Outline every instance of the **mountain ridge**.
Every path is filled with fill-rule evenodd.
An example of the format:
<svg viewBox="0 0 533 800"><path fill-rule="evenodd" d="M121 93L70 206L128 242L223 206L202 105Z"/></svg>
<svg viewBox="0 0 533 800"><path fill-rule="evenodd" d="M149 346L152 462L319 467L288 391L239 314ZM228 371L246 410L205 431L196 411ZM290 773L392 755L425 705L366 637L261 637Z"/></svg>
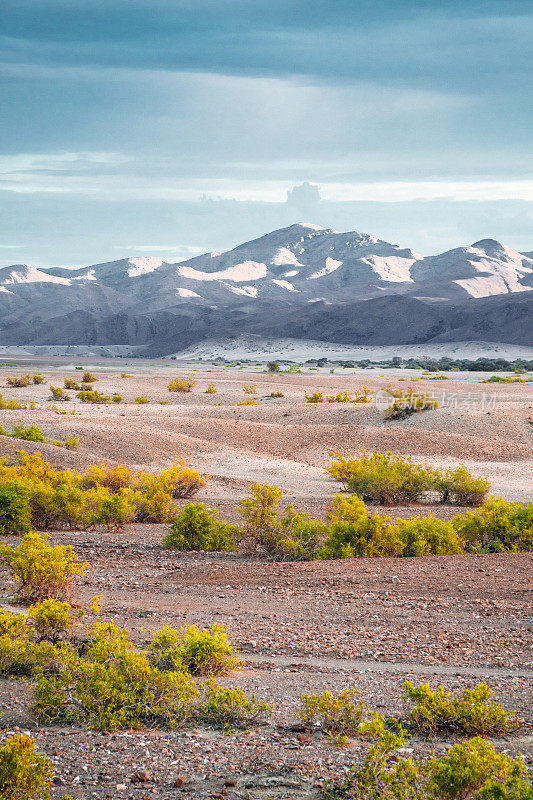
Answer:
<svg viewBox="0 0 533 800"><path fill-rule="evenodd" d="M223 253L209 252L176 263L149 256L126 258L71 269L64 267L41 269L28 265L14 265L0 269L0 344L29 344L37 342L56 344L122 344L141 345L154 352L179 350L214 332L221 336L241 329L268 335L276 324L286 335L313 338L350 335L355 343L395 344L390 338L404 339L416 320L413 336L431 341L460 329L467 340L484 327L482 321L488 313L486 301L506 297L509 302L501 304L501 320L490 311L493 329L486 334L513 337L512 343L529 343L531 300L523 301L533 288L533 254L517 252L490 237L429 257L358 231L341 232L309 223L296 223L239 245ZM510 323L514 313L525 314L523 331ZM353 315L359 315L361 324L354 324ZM345 327L336 325L342 318Z"/></svg>

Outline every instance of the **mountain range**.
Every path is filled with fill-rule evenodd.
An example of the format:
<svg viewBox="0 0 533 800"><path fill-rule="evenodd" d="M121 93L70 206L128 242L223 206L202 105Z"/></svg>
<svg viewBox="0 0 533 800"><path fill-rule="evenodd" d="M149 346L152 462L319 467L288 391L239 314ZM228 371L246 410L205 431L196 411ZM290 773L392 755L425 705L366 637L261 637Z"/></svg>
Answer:
<svg viewBox="0 0 533 800"><path fill-rule="evenodd" d="M343 233L306 222L273 232L223 253L210 252L176 264L149 257L130 258L79 268L38 268L22 264L0 268L0 345L129 345L145 355L170 355L205 339L251 333L266 336L283 336L349 344L405 344L460 341L494 341L533 346L533 252L519 253L490 238L434 256L425 256L360 232Z"/></svg>

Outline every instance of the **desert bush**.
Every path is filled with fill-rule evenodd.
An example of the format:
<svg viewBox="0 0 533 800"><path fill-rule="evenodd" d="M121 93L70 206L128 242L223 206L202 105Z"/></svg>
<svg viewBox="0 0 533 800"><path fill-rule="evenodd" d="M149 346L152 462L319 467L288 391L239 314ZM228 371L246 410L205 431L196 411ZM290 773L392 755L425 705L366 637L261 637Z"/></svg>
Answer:
<svg viewBox="0 0 533 800"><path fill-rule="evenodd" d="M454 516L453 523L454 528L463 541L465 549L469 552L477 552L528 551L533 550L533 503L525 504L518 504L510 503L500 498L488 498L477 511L469 511L464 515Z"/></svg>
<svg viewBox="0 0 533 800"><path fill-rule="evenodd" d="M32 376L28 374L29 375L17 376L11 376L7 377L7 384L12 387L19 388L27 387L32 381Z"/></svg>
<svg viewBox="0 0 533 800"><path fill-rule="evenodd" d="M180 670L196 676L206 676L223 675L235 668L240 662L236 657L224 627L214 624L211 630L206 629L201 630L194 626L177 630L167 627L163 628L154 638L149 648L149 657L152 664L161 670Z"/></svg>
<svg viewBox="0 0 533 800"><path fill-rule="evenodd" d="M64 402L70 401L71 398L66 393L63 388L59 387L54 387L52 384L50 387L51 395L51 399L55 401L59 401Z"/></svg>
<svg viewBox="0 0 533 800"><path fill-rule="evenodd" d="M70 604L50 598L32 605L28 610L28 617L31 621L40 641L46 640L55 644L72 628L74 623L71 614L72 608Z"/></svg>
<svg viewBox="0 0 533 800"><path fill-rule="evenodd" d="M9 570L11 576L19 582L17 593L19 602L32 603L49 598L64 600L71 596L73 579L89 570L89 564L79 562L72 547L62 545L52 546L48 544L47 536L32 532L27 532L18 547L12 547L0 542L0 553Z"/></svg>
<svg viewBox="0 0 533 800"><path fill-rule="evenodd" d="M223 687L212 681L208 681L204 686L205 698L202 707L198 716L202 722L223 729L245 728L265 722L272 715L272 707L266 703L257 701L254 693L249 697L240 689L234 689Z"/></svg>
<svg viewBox="0 0 533 800"><path fill-rule="evenodd" d="M433 488L435 474L432 468L416 464L409 459L394 456L389 452L384 454L375 452L370 455L360 454L359 458L350 458L341 454L336 454L337 458L327 469L328 474L335 479L340 481L347 490L360 496L365 500L384 505L391 505L419 500L427 491Z"/></svg>
<svg viewBox="0 0 533 800"><path fill-rule="evenodd" d="M312 728L318 726L325 732L331 734L353 735L357 733L363 718L364 706L362 700L358 699L358 692L348 689L335 696L328 691L315 695L304 694L300 699L300 707L297 712L297 716L307 727Z"/></svg>
<svg viewBox="0 0 533 800"><path fill-rule="evenodd" d="M34 741L25 735L9 737L4 745L0 747L0 797L4 800L49 800L49 790L54 772L53 766L51 761L37 754L34 749Z"/></svg>
<svg viewBox="0 0 533 800"><path fill-rule="evenodd" d="M451 522L446 522L430 517L414 519L404 521L400 519L397 524L400 538L402 542L402 555L407 557L414 556L459 554L464 552L462 541Z"/></svg>
<svg viewBox="0 0 533 800"><path fill-rule="evenodd" d="M309 519L308 514L296 513L291 505L287 506L281 515L277 510L283 494L279 488L265 484L252 484L249 496L243 499L239 505L239 510L245 522L240 541L249 549L262 551L278 560L306 560L313 557L318 550L319 542L326 529L325 523Z"/></svg>
<svg viewBox="0 0 533 800"><path fill-rule="evenodd" d="M443 473L439 473L435 482L436 489L442 492L441 503L453 503L463 506L477 506L481 504L490 489L490 484L488 480L484 478L477 478L471 475L463 465L454 469L450 469Z"/></svg>
<svg viewBox="0 0 533 800"><path fill-rule="evenodd" d="M93 387L91 383L87 383L83 382L80 385L80 390L83 391L92 391L93 389Z"/></svg>
<svg viewBox="0 0 533 800"><path fill-rule="evenodd" d="M0 484L0 533L3 535L23 535L29 532L32 526L31 510L28 493L18 482L14 481Z"/></svg>
<svg viewBox="0 0 533 800"><path fill-rule="evenodd" d="M212 394L214 394L218 392L218 390L215 385L216 384L210 383L207 387L205 391L205 393Z"/></svg>
<svg viewBox="0 0 533 800"><path fill-rule="evenodd" d="M273 392L267 397L274 398L282 398L286 396L282 393L283 392L278 391L274 392Z"/></svg>
<svg viewBox="0 0 533 800"><path fill-rule="evenodd" d="M182 510L174 519L169 532L164 541L165 547L172 550L188 551L192 550L215 551L227 551L235 549L235 536L236 530L234 526L218 518L218 512L202 503L191 503Z"/></svg>
<svg viewBox="0 0 533 800"><path fill-rule="evenodd" d="M274 361L271 361L267 362L266 367L267 371L273 373L279 373L280 369L280 366L278 362Z"/></svg>
<svg viewBox="0 0 533 800"><path fill-rule="evenodd" d="M304 396L307 403L320 403L324 402L324 397L322 392L316 392L309 393L305 393Z"/></svg>
<svg viewBox="0 0 533 800"><path fill-rule="evenodd" d="M93 404L107 404L113 399L108 396L103 395L97 390L89 389L91 390L83 390L77 393L76 396L82 403Z"/></svg>
<svg viewBox="0 0 533 800"><path fill-rule="evenodd" d="M517 726L512 715L508 714L500 705L491 701L492 693L486 683L481 683L474 689L465 691L458 697L445 691L443 687L438 687L437 691L432 691L427 683L414 688L411 681L405 681L404 686L407 698L416 704L410 711L405 721L409 728L418 733L427 734L443 732L465 735L502 735Z"/></svg>
<svg viewBox="0 0 533 800"><path fill-rule="evenodd" d="M135 398L134 403L137 404L147 404L151 401L145 396L139 396Z"/></svg>
<svg viewBox="0 0 533 800"><path fill-rule="evenodd" d="M191 392L196 384L195 380L188 378L174 378L168 385L169 391L174 392L187 393Z"/></svg>
<svg viewBox="0 0 533 800"><path fill-rule="evenodd" d="M190 467L184 459L175 459L170 467L161 471L160 478L164 485L168 487L172 497L177 499L190 498L201 488L206 484L207 480L196 470Z"/></svg>
<svg viewBox="0 0 533 800"><path fill-rule="evenodd" d="M506 754L498 754L492 745L481 737L475 737L464 743L455 744L445 755L424 761L415 761L411 758L405 758L399 750L405 746L405 737L384 729L377 734L361 767L352 769L352 773L343 781L327 785L322 795L328 800L410 800L529 800L532 794L526 768L522 758L514 758Z"/></svg>
<svg viewBox="0 0 533 800"><path fill-rule="evenodd" d="M111 402L117 404L119 404L123 402L123 397L118 392L114 392L111 397Z"/></svg>
<svg viewBox="0 0 533 800"><path fill-rule="evenodd" d="M194 682L187 676L177 671L161 672L151 665L146 655L136 652L125 631L121 631L112 624L101 624L94 627L95 637L85 659L80 659L56 677L41 678L34 691L34 700L31 711L40 722L69 722L82 723L99 730L110 730L120 728L137 728L143 725L156 725L172 728L192 717L193 701L198 692Z"/></svg>
<svg viewBox="0 0 533 800"><path fill-rule="evenodd" d="M391 406L385 410L385 419L390 420L396 420L406 418L413 414L438 408L438 401L427 393L417 393L411 385L407 390L402 392L387 387L386 391L394 397Z"/></svg>
<svg viewBox="0 0 533 800"><path fill-rule="evenodd" d="M390 523L390 518L378 514L368 515L362 500L356 496L347 498L337 495L333 501L327 538L319 553L319 557L323 559L349 558L356 557L389 557L401 555L403 550L403 544L398 528Z"/></svg>
<svg viewBox="0 0 533 800"><path fill-rule="evenodd" d="M71 378L65 378L64 383L64 389L80 391L81 390L81 386L80 385L75 379Z"/></svg>
<svg viewBox="0 0 533 800"><path fill-rule="evenodd" d="M350 396L345 390L335 395L331 395L326 397L327 402L331 403L335 402L342 403L346 403L352 401Z"/></svg>
<svg viewBox="0 0 533 800"><path fill-rule="evenodd" d="M33 384L37 385L45 383L44 382L44 378L43 374L35 373L32 377Z"/></svg>
<svg viewBox="0 0 533 800"><path fill-rule="evenodd" d="M369 388L365 386L358 388L354 393L353 401L356 403L367 403L371 402L372 398L371 392Z"/></svg>
<svg viewBox="0 0 533 800"><path fill-rule="evenodd" d="M257 386L257 385L253 383L251 384L245 384L243 387L243 392L246 394L252 395L256 395L258 393Z"/></svg>
<svg viewBox="0 0 533 800"><path fill-rule="evenodd" d="M75 652L69 644L63 643L57 646L47 639L40 639L36 631L25 618L23 614L16 614L9 612L0 612L0 675L8 677L26 676L30 677L38 675L57 673L75 656Z"/></svg>
<svg viewBox="0 0 533 800"><path fill-rule="evenodd" d="M10 400L5 400L2 393L0 393L0 410L23 410L27 408L27 406L18 402L18 401L14 399Z"/></svg>
<svg viewBox="0 0 533 800"><path fill-rule="evenodd" d="M134 377L133 374L125 373L127 372L122 372L121 374L121 378L130 378Z"/></svg>
<svg viewBox="0 0 533 800"><path fill-rule="evenodd" d="M114 493L119 492L121 489L132 486L134 479L134 475L127 466L123 465L109 466L105 464L89 466L80 479L80 486L84 489L90 489L98 486L102 486Z"/></svg>
<svg viewBox="0 0 533 800"><path fill-rule="evenodd" d="M97 377L88 371L85 371L82 377L82 382L85 383L93 383L97 381Z"/></svg>

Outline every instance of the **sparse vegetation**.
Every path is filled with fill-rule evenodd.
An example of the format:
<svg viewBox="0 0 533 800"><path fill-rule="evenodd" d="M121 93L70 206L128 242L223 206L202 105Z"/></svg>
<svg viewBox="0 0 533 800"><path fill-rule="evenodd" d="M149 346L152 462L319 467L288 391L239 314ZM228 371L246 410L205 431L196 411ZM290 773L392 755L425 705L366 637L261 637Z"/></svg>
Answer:
<svg viewBox="0 0 533 800"><path fill-rule="evenodd" d="M300 699L300 706L297 715L310 730L317 726L327 734L354 735L358 733L360 724L363 718L364 706L356 691L349 689L334 697L328 690L318 695L303 695Z"/></svg>
<svg viewBox="0 0 533 800"><path fill-rule="evenodd" d="M91 390L83 390L77 393L76 396L82 403L89 404L106 404L110 402L112 398L109 396L103 395L97 390Z"/></svg>
<svg viewBox="0 0 533 800"><path fill-rule="evenodd" d="M80 385L75 379L71 378L65 378L64 383L64 388L70 390L74 390L78 391L82 390Z"/></svg>
<svg viewBox="0 0 533 800"><path fill-rule="evenodd" d="M390 407L385 410L385 419L390 420L399 420L407 418L413 414L436 409L438 406L438 401L427 393L417 393L411 386L405 391L400 392L389 387L385 390L395 398Z"/></svg>
<svg viewBox="0 0 533 800"><path fill-rule="evenodd" d="M506 712L502 706L491 700L492 692L485 683L480 683L474 690L467 689L458 697L440 687L434 692L427 683L415 688L410 680L404 683L407 699L416 704L404 721L415 732L427 735L439 732L466 735L500 736L516 726L513 717Z"/></svg>
<svg viewBox="0 0 533 800"><path fill-rule="evenodd" d="M21 543L16 548L0 542L0 553L13 579L18 581L17 595L19 602L32 603L49 598L65 600L71 596L73 580L89 569L89 564L79 562L73 548L61 545L54 546L48 545L47 536L31 531L24 535Z"/></svg>
<svg viewBox="0 0 533 800"><path fill-rule="evenodd" d="M39 427L33 425L26 427L22 424L14 426L10 432L6 430L0 424L0 436L4 436L32 442L45 443L51 444L69 449L76 449L78 445L77 439L73 436L67 436L63 442L58 440L47 439L42 431Z"/></svg>
<svg viewBox="0 0 533 800"><path fill-rule="evenodd" d="M174 378L168 385L168 390L171 392L187 393L191 393L196 384L196 381L190 378Z"/></svg>
<svg viewBox="0 0 533 800"><path fill-rule="evenodd" d="M177 630L167 627L163 628L154 638L149 649L149 656L152 664L161 670L178 670L185 671L194 676L212 676L225 674L238 666L240 662L236 657L224 627L215 624L211 630L206 628L201 630L194 626Z"/></svg>
<svg viewBox="0 0 533 800"><path fill-rule="evenodd" d="M90 372L89 371L85 371L82 377L82 383L91 383L91 384L97 381L97 377Z"/></svg>
<svg viewBox="0 0 533 800"><path fill-rule="evenodd" d="M147 404L150 402L148 398L147 397L143 395L144 396L139 396L135 398L134 403L137 404Z"/></svg>
<svg viewBox="0 0 533 800"><path fill-rule="evenodd" d="M16 388L21 388L29 386L32 381L32 376L29 374L25 375L13 376L8 376L6 379L9 386Z"/></svg>
<svg viewBox="0 0 533 800"><path fill-rule="evenodd" d="M322 392L315 391L310 393L305 393L305 399L307 403L320 403L324 402L324 397Z"/></svg>
<svg viewBox="0 0 533 800"><path fill-rule="evenodd" d="M129 521L148 522L166 522L172 515L172 498L192 497L206 481L198 472L190 467L182 460L177 460L168 468L158 473L132 473L126 466L108 467L104 465L89 467L85 473L77 473L53 468L51 464L43 460L40 453L30 454L19 450L17 463L10 465L0 462L0 485L11 487L11 494L19 494L22 502L28 502L31 510L32 524L38 529L43 530L51 527L77 529L104 526L110 529L119 529Z"/></svg>
<svg viewBox="0 0 533 800"><path fill-rule="evenodd" d="M216 394L218 391L214 383L209 383L205 391L205 393L210 394Z"/></svg>
<svg viewBox="0 0 533 800"><path fill-rule="evenodd" d="M407 459L387 453L375 452L371 454L361 454L356 458L351 458L343 454L333 454L336 458L327 469L328 474L343 485L344 489L360 496L363 500L384 505L416 502L432 495L438 497L440 503L454 503L458 505L480 505L490 488L490 484L486 479L474 477L462 466L442 472L431 467L415 463Z"/></svg>
<svg viewBox="0 0 533 800"><path fill-rule="evenodd" d="M235 541L236 527L218 518L218 512L202 503L191 503L182 510L174 519L169 533L164 540L165 547L172 550L190 551L194 550L215 551L235 550Z"/></svg>
<svg viewBox="0 0 533 800"><path fill-rule="evenodd" d="M43 375L39 373L35 373L32 378L33 384L38 385L43 384L45 379Z"/></svg>
<svg viewBox="0 0 533 800"><path fill-rule="evenodd" d="M10 736L2 747L0 745L0 797L4 800L49 800L49 788L51 784L54 772L52 762L36 753L34 747L34 741L26 735Z"/></svg>
<svg viewBox="0 0 533 800"><path fill-rule="evenodd" d="M54 387L52 384L50 387L51 395L51 399L57 402L57 401L62 402L66 402L71 400L70 396L65 392L63 388L59 387Z"/></svg>
<svg viewBox="0 0 533 800"><path fill-rule="evenodd" d="M257 385L252 383L253 384L245 384L243 387L243 392L246 394L250 395L254 395L258 394Z"/></svg>

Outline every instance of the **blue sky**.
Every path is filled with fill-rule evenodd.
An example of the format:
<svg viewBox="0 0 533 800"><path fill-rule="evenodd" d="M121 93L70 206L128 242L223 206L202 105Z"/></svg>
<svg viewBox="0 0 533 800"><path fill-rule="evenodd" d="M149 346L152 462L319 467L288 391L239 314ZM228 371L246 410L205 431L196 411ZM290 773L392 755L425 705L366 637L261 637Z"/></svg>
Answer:
<svg viewBox="0 0 533 800"><path fill-rule="evenodd" d="M369 232L424 252L433 252L488 236L499 238L517 249L533 250L533 189L532 126L533 2L527 0L484 1L426 0L220 0L3 0L0 12L0 263L79 264L150 252L165 258L181 258L204 249L221 249L307 215L320 224ZM287 190L307 180L320 186L320 202L286 203Z"/></svg>

